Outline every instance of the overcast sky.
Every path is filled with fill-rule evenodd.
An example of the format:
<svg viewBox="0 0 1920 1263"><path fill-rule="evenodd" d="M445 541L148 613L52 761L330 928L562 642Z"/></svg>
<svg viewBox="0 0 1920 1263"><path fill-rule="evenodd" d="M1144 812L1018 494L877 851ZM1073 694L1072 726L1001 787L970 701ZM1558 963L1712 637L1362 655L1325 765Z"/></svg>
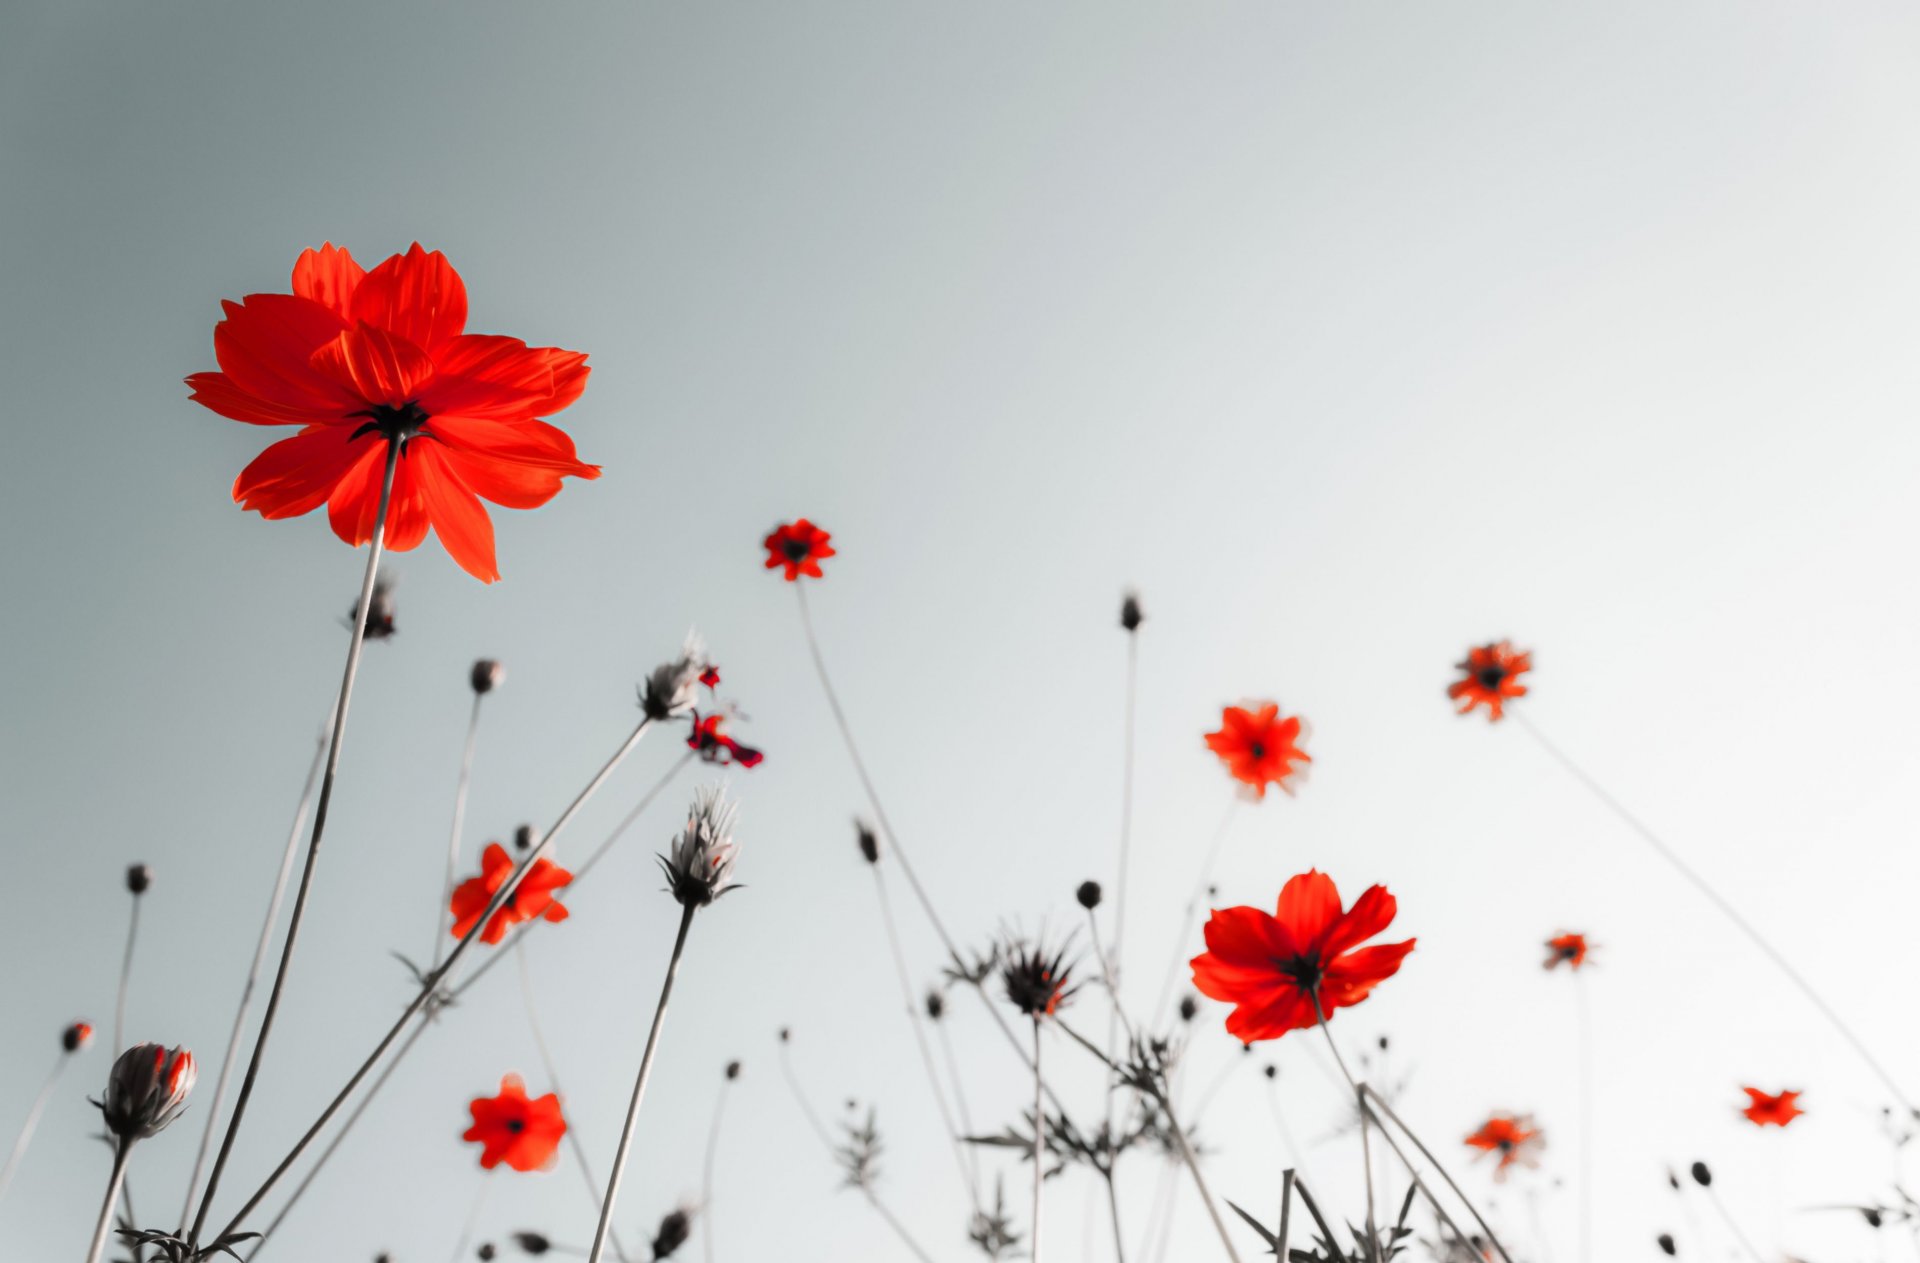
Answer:
<svg viewBox="0 0 1920 1263"><path fill-rule="evenodd" d="M1313 780L1238 817L1219 871L1222 901L1269 904L1286 876L1317 865L1349 894L1385 881L1420 945L1401 974L1333 1025L1350 1049L1390 1033L1404 1114L1447 1157L1490 1109L1532 1110L1549 1133L1548 1167L1496 1190L1482 1168L1463 1176L1531 1259L1574 1263L1579 1109L1575 980L1538 968L1543 938L1578 928L1602 945L1586 983L1596 1070L1598 1259L1646 1259L1664 1229L1717 1258L1733 1247L1707 1205L1675 1203L1664 1172L1700 1157L1753 1240L1825 1259L1873 1254L1858 1218L1800 1208L1881 1196L1899 1168L1877 1125L1882 1089L1797 993L1515 727L1454 718L1441 693L1466 644L1511 635L1538 654L1530 716L1743 907L1920 1094L1912 994L1920 438L1918 15L1896 3L660 5L28 3L0 12L0 353L7 395L0 817L10 893L0 927L0 1138L10 1137L73 1017L109 1025L133 860L152 863L128 1036L194 1046L210 1083L316 731L335 688L360 561L315 518L268 524L229 502L230 480L270 437L189 404L182 376L209 367L219 299L283 288L298 251L332 239L370 264L416 239L447 252L470 286L473 327L590 352L592 384L561 421L606 474L533 513L495 512L504 582L484 588L431 545L398 559L401 634L368 650L307 935L222 1205L230 1211L326 1101L408 994L392 953L429 950L473 657L501 657L509 678L485 709L465 850L555 816L635 720L632 685L698 623L769 758L740 776L743 890L698 917L621 1206L626 1237L692 1193L723 1063L744 1060L721 1140L717 1259L896 1257L884 1227L837 1180L776 1070L779 1026L820 1109L873 1102L889 1144L879 1188L942 1262L966 1258L963 1202L914 1053L849 822L861 799L800 639L792 591L759 569L758 539L779 519L810 514L841 549L812 595L824 645L899 831L957 935L1076 924L1075 884L1112 875L1119 817L1126 584L1143 591L1137 825L1128 986L1146 1006L1179 941L1179 910L1231 788L1200 739L1226 701L1269 695L1312 721ZM509 966L432 1031L265 1258L442 1260L482 1187L465 1110L509 1069L544 1077ZM605 1171L674 928L653 864L697 778L681 781L526 952L575 1128ZM1358 1219L1357 1155L1320 1051L1298 1034L1245 1058L1199 1121L1221 1195L1271 1209L1284 1156L1256 1067L1277 1063L1280 1100L1330 1201ZM108 1171L91 1107L110 1059L103 1040L67 1074L0 1216L10 1258L77 1258ZM585 1245L593 1206L566 1167L486 1184L480 1234L530 1227ZM978 1126L1011 1122L1028 1088L974 1004L955 1002L953 1030ZM172 1227L201 1113L142 1149L131 1177L143 1220ZM577 861L678 756L669 735L647 742L559 848ZM1107 1257L1083 1174L1050 1189L1049 1255ZM1735 1116L1741 1084L1804 1087L1807 1118L1763 1135ZM1135 1261L1162 1168L1143 1156L1121 1172ZM1191 1085L1240 1056L1209 1003L1195 1027ZM1216 1250L1183 1184L1172 1258ZM937 976L938 943L901 902L915 981ZM1098 1080L1063 1041L1046 1054L1090 1112Z"/></svg>

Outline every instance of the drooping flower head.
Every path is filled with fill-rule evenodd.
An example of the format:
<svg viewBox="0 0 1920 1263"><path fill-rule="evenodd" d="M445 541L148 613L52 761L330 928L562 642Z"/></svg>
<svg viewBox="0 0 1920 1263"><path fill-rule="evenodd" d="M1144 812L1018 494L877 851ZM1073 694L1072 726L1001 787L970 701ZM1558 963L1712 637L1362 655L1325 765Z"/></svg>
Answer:
<svg viewBox="0 0 1920 1263"><path fill-rule="evenodd" d="M193 1055L184 1048L169 1049L159 1044L139 1044L124 1051L111 1068L104 1102L97 1102L110 1133L124 1141L149 1138L167 1127L183 1110L197 1078Z"/></svg>
<svg viewBox="0 0 1920 1263"><path fill-rule="evenodd" d="M1235 1005L1225 1022L1227 1032L1242 1043L1279 1038L1291 1030L1311 1028L1338 1009L1361 1003L1380 982L1396 973L1417 940L1361 948L1362 943L1385 930L1397 913L1397 902L1382 885L1371 886L1345 911L1333 880L1313 870L1289 879L1279 897L1275 915L1247 906L1214 910L1204 929L1208 951L1191 960L1194 985L1205 996Z"/></svg>
<svg viewBox="0 0 1920 1263"><path fill-rule="evenodd" d="M1297 716L1281 719L1278 703L1256 703L1253 709L1236 706L1223 707L1221 729L1205 735L1208 748L1221 758L1231 776L1242 784L1242 792L1255 799L1263 799L1270 784L1291 795L1297 783L1305 777L1305 769L1296 765L1312 762L1300 745L1307 735L1303 720Z"/></svg>
<svg viewBox="0 0 1920 1263"><path fill-rule="evenodd" d="M1583 933L1560 933L1544 942L1547 952L1544 964L1545 969L1552 970L1564 963L1572 970L1578 970L1586 965L1590 947Z"/></svg>
<svg viewBox="0 0 1920 1263"><path fill-rule="evenodd" d="M1007 998L1025 1015L1031 1018L1050 1016L1071 999L1079 986L1071 982L1072 967L1067 961L1068 945L1064 943L1051 952L1044 943L1010 939L1001 954L1001 979Z"/></svg>
<svg viewBox="0 0 1920 1263"><path fill-rule="evenodd" d="M1531 1114L1495 1113L1477 1130L1465 1138L1465 1144L1481 1153L1497 1155L1493 1174L1496 1181L1505 1181L1511 1167L1518 1165L1531 1169L1539 1166L1538 1152L1546 1146L1543 1134L1535 1125Z"/></svg>
<svg viewBox="0 0 1920 1263"><path fill-rule="evenodd" d="M791 583L802 577L824 578L819 562L837 554L830 544L831 535L803 517L791 523L781 524L762 541L768 553L765 563L767 569L785 568L784 578Z"/></svg>
<svg viewBox="0 0 1920 1263"><path fill-rule="evenodd" d="M724 765L736 764L744 768L754 768L765 759L762 751L739 742L721 730L728 718L723 712L715 712L702 716L696 711L693 715L693 724L687 744L705 762Z"/></svg>
<svg viewBox="0 0 1920 1263"><path fill-rule="evenodd" d="M696 631L689 630L678 656L656 667L641 687L640 702L644 713L658 723L692 710L698 699L698 687L709 662L704 642Z"/></svg>
<svg viewBox="0 0 1920 1263"><path fill-rule="evenodd" d="M530 1100L520 1076L508 1073L501 1081L499 1095L472 1099L469 1107L473 1122L461 1139L481 1144L480 1166L490 1171L504 1161L512 1170L523 1172L549 1169L554 1163L559 1143L567 1131L558 1096L552 1093Z"/></svg>
<svg viewBox="0 0 1920 1263"><path fill-rule="evenodd" d="M488 945L498 944L512 925L538 918L557 923L567 919L571 913L557 901L555 892L572 881L572 874L546 858L537 859L512 894L488 922L479 939ZM453 917L452 936L462 939L476 925L495 895L509 879L516 866L503 845L491 842L483 853L481 875L463 881L454 891L449 905Z"/></svg>
<svg viewBox="0 0 1920 1263"><path fill-rule="evenodd" d="M726 798L723 788L715 786L698 789L684 829L676 836L668 855L658 857L669 882L670 893L684 906L706 906L734 887L731 878L739 850L732 837L738 806Z"/></svg>
<svg viewBox="0 0 1920 1263"><path fill-rule="evenodd" d="M256 425L300 427L298 433L269 447L241 473L232 490L236 501L270 519L301 516L326 503L334 533L354 546L371 540L388 448L399 444L385 546L399 552L418 546L431 528L460 567L487 583L498 578L491 521L481 502L528 510L553 498L565 477L598 478L599 468L578 461L571 438L539 418L559 412L580 397L589 374L584 353L528 345L516 338L465 333L468 305L464 282L444 256L416 245L367 271L332 244L302 253L292 272L291 294L256 294L223 305L225 317L214 329L214 351L221 370L188 376L194 400L222 416Z"/></svg>
<svg viewBox="0 0 1920 1263"><path fill-rule="evenodd" d="M1749 1103L1741 1112L1747 1120L1758 1126L1772 1125L1784 1127L1807 1112L1797 1106L1797 1100L1804 1093L1794 1090L1784 1090L1774 1095L1748 1086L1742 1089L1749 1098Z"/></svg>
<svg viewBox="0 0 1920 1263"><path fill-rule="evenodd" d="M83 1050L91 1044L95 1030L88 1022L76 1021L65 1027L61 1035L61 1045L64 1052L71 1053Z"/></svg>
<svg viewBox="0 0 1920 1263"><path fill-rule="evenodd" d="M1507 701L1527 695L1529 689L1518 679L1532 668L1530 652L1515 651L1510 641L1502 640L1469 649L1467 658L1456 666L1464 675L1448 687L1447 696L1461 704L1458 713L1465 715L1483 704L1487 707L1489 721L1497 721L1503 717L1503 705Z"/></svg>

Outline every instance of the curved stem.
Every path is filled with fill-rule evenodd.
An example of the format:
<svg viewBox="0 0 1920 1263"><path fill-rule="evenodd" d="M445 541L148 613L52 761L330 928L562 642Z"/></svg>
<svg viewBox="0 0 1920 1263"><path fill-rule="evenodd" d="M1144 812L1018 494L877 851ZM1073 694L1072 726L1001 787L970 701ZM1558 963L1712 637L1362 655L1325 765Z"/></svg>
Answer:
<svg viewBox="0 0 1920 1263"><path fill-rule="evenodd" d="M444 941L451 936L447 929L453 922L451 903L455 885L482 704L484 694L476 691L472 702L457 782L452 821L447 852L442 897L434 931L430 968L438 966L444 953Z"/></svg>
<svg viewBox="0 0 1920 1263"><path fill-rule="evenodd" d="M720 1091L717 1095L702 1162L702 1194L701 1205L705 1217L706 1229L702 1236L704 1255L708 1263L713 1263L714 1253L713 1246L715 1217L712 1210L715 1160L724 1110L732 1081L731 1077L723 1077Z"/></svg>
<svg viewBox="0 0 1920 1263"><path fill-rule="evenodd" d="M4 1167L0 1169L0 1197L4 1194L23 1159L64 1067L72 1055L63 1051L36 1095L14 1143Z"/></svg>
<svg viewBox="0 0 1920 1263"><path fill-rule="evenodd" d="M645 1046L620 1138L589 1257L589 1263L598 1263L602 1258L636 1128L637 1120L651 1072L672 990L697 905L689 902L683 906L681 919L660 995Z"/></svg>
<svg viewBox="0 0 1920 1263"><path fill-rule="evenodd" d="M120 1140L115 1145L111 1176L87 1254L86 1263L100 1263L112 1224L114 1208L120 1197L132 1144L130 1140Z"/></svg>
<svg viewBox="0 0 1920 1263"><path fill-rule="evenodd" d="M401 444L389 439L368 558L329 738L329 747L302 874L293 905L287 933L263 1018L236 1101L189 1237L189 1255L197 1245L248 1107L281 1001L312 886L334 788L352 692L358 670L379 562L383 554L385 530Z"/></svg>
<svg viewBox="0 0 1920 1263"><path fill-rule="evenodd" d="M130 912L129 925L117 990L112 1045L112 1051L115 1058L124 1050L123 1037L126 1005L130 987L130 978L135 956L142 895L134 893Z"/></svg>

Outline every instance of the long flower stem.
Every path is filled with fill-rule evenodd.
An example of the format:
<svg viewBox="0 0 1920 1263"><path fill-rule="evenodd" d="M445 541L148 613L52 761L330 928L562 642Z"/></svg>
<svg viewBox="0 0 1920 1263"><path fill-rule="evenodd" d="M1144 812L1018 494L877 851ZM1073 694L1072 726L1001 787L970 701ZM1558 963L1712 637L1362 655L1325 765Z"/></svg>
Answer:
<svg viewBox="0 0 1920 1263"><path fill-rule="evenodd" d="M1368 1095L1362 1094L1361 1107L1363 1115L1372 1117L1374 1122L1379 1125L1381 1135L1391 1150L1399 1159L1417 1188L1426 1198L1430 1206L1441 1221L1461 1241L1469 1240L1468 1236L1451 1217L1443 1205L1426 1183L1420 1171L1402 1149L1389 1130L1374 1114Z"/></svg>
<svg viewBox="0 0 1920 1263"><path fill-rule="evenodd" d="M125 1047L123 1043L125 1014L136 947L141 905L144 896L136 893L132 897L128 929L117 990L112 1045L113 1054L116 1058Z"/></svg>
<svg viewBox="0 0 1920 1263"><path fill-rule="evenodd" d="M1594 797L1652 849L1668 865L1722 912L1754 946L1766 956L1844 1039L1910 1115L1920 1116L1917 1109L1882 1063L1804 975L1740 911L1656 833L1552 741L1520 710L1512 713L1520 728L1554 761L1582 784Z"/></svg>
<svg viewBox="0 0 1920 1263"><path fill-rule="evenodd" d="M1180 965L1188 959L1189 938L1201 904L1212 882L1213 872L1223 845L1237 815L1241 799L1234 797L1211 838L1197 881L1183 910L1183 919L1153 1012L1156 1026L1165 1022Z"/></svg>
<svg viewBox="0 0 1920 1263"><path fill-rule="evenodd" d="M702 1235L703 1251L707 1263L714 1263L714 1232L713 1195L715 1163L723 1116L733 1076L723 1077L720 1091L717 1095L703 1157L701 1207L704 1213L706 1228Z"/></svg>
<svg viewBox="0 0 1920 1263"><path fill-rule="evenodd" d="M4 1167L0 1169L0 1197L4 1194L23 1159L60 1076L72 1054L63 1051L36 1095L14 1143Z"/></svg>
<svg viewBox="0 0 1920 1263"><path fill-rule="evenodd" d="M466 731L456 790L446 861L443 890L435 925L431 957L432 967L437 967L444 953L444 941L451 936L447 929L453 921L451 902L455 886L482 704L485 694L475 690Z"/></svg>
<svg viewBox="0 0 1920 1263"><path fill-rule="evenodd" d="M1577 1030L1581 1109L1580 1165L1580 1256L1583 1263L1592 1263L1592 1233L1594 1114L1593 1051L1591 1040L1591 1019L1586 985L1583 975L1576 969L1574 978L1577 1010Z"/></svg>
<svg viewBox="0 0 1920 1263"><path fill-rule="evenodd" d="M945 1021L934 1022L951 1085L963 1135L977 1135L971 1120L958 1060ZM979 1186L979 1177L976 1146L968 1146L968 1153L971 1178L975 1188Z"/></svg>
<svg viewBox="0 0 1920 1263"><path fill-rule="evenodd" d="M906 1248L922 1263L932 1263L931 1258L910 1233L905 1226L879 1198L869 1186L863 1183L860 1187L872 1207L892 1230Z"/></svg>
<svg viewBox="0 0 1920 1263"><path fill-rule="evenodd" d="M598 1263L602 1258L636 1128L639 1113L650 1076L673 986L684 951L689 931L698 905L689 901L684 906L659 999L646 1042L614 1160L589 1257L589 1263Z"/></svg>
<svg viewBox="0 0 1920 1263"><path fill-rule="evenodd" d="M1716 1191L1710 1185L1706 1190L1707 1198L1714 1206L1731 1234L1753 1263L1767 1263L1763 1257L1746 1236Z"/></svg>
<svg viewBox="0 0 1920 1263"><path fill-rule="evenodd" d="M1446 1168L1419 1137L1404 1122L1385 1099L1362 1084L1360 1091L1371 1112L1377 1111L1385 1116L1433 1167L1472 1216L1490 1243L1506 1263L1513 1263L1512 1257L1491 1227ZM1388 1134L1383 1126L1383 1135Z"/></svg>
<svg viewBox="0 0 1920 1263"><path fill-rule="evenodd" d="M311 891L332 798L345 733L348 710L364 644L366 627L384 544L385 530L401 445L390 438L360 596L355 608L353 630L329 736L329 747L303 869L275 977L248 1065L189 1237L189 1254L197 1245L244 1118L277 1015Z"/></svg>
<svg viewBox="0 0 1920 1263"><path fill-rule="evenodd" d="M451 1263L459 1263L465 1257L488 1192L493 1184L490 1175L483 1175L480 1184L463 1225L453 1253L451 1257Z"/></svg>
<svg viewBox="0 0 1920 1263"><path fill-rule="evenodd" d="M1042 1046L1040 1017L1036 1014L1032 1019L1034 1082L1034 1136L1032 1150L1033 1167L1030 1263L1040 1263L1043 1189L1045 1170L1045 1139L1047 1122L1044 1106L1044 1082L1041 1076L1041 1050Z"/></svg>
<svg viewBox="0 0 1920 1263"><path fill-rule="evenodd" d="M272 936L317 784L324 765L332 728L332 712L316 741L315 750L286 841L262 926L245 980L216 1083L206 1109L206 1124L202 1131L180 1217L180 1236L193 1211L194 1201L238 1053L252 999L272 943Z"/></svg>
<svg viewBox="0 0 1920 1263"><path fill-rule="evenodd" d="M313 1123L223 1230L221 1237L229 1236L259 1205L392 1046L410 1021L441 993L441 984L494 915L511 900L530 869L542 858L566 827L643 738L653 723L644 717L508 878L443 963L426 977L406 1008ZM203 1217L208 1203L202 1202Z"/></svg>
<svg viewBox="0 0 1920 1263"><path fill-rule="evenodd" d="M1372 1163L1369 1118L1366 1093L1363 1085L1354 1079L1331 1033L1316 989L1312 994L1319 1027L1351 1092L1360 1116L1360 1131L1362 1140L1367 1212L1366 1223L1369 1244L1367 1254L1373 1255L1377 1241L1374 1178Z"/></svg>
<svg viewBox="0 0 1920 1263"><path fill-rule="evenodd" d="M123 1139L116 1142L111 1176L88 1251L86 1263L99 1263L104 1251L113 1220L114 1207L119 1200L125 1179L128 1160L133 1141Z"/></svg>

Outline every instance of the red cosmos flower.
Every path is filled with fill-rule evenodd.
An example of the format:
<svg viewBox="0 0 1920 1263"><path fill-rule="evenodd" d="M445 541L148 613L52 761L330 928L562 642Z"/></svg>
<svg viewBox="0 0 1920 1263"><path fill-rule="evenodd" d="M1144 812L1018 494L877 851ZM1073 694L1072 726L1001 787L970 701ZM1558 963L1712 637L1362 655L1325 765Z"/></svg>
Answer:
<svg viewBox="0 0 1920 1263"><path fill-rule="evenodd" d="M1797 1107L1797 1099L1804 1093L1800 1091L1784 1090L1775 1095L1750 1087L1742 1089L1750 1099L1750 1104L1740 1112L1756 1126L1774 1125L1784 1127L1807 1112Z"/></svg>
<svg viewBox="0 0 1920 1263"><path fill-rule="evenodd" d="M803 575L814 578L824 578L819 561L837 555L830 543L831 536L803 517L791 523L779 525L762 543L768 552L765 569L785 568L784 578L790 582L796 581Z"/></svg>
<svg viewBox="0 0 1920 1263"><path fill-rule="evenodd" d="M548 1169L554 1164L559 1143L567 1130L558 1097L551 1093L536 1099L529 1099L519 1075L509 1074L502 1079L498 1096L473 1099L469 1107L474 1122L461 1139L482 1144L480 1165L489 1171L504 1161L514 1170L524 1172Z"/></svg>
<svg viewBox="0 0 1920 1263"><path fill-rule="evenodd" d="M1551 938L1544 943L1548 953L1543 965L1548 971L1556 968L1564 962L1576 971L1586 964L1589 947L1584 935L1579 933L1562 933Z"/></svg>
<svg viewBox="0 0 1920 1263"><path fill-rule="evenodd" d="M721 681L720 671L716 664L709 664L698 677L700 683L705 686L711 691L715 690Z"/></svg>
<svg viewBox="0 0 1920 1263"><path fill-rule="evenodd" d="M1538 1150L1545 1148L1545 1140L1530 1115L1495 1113L1479 1129L1465 1138L1465 1144L1483 1153L1497 1154L1494 1176L1496 1181L1505 1181L1511 1167L1518 1164L1530 1169L1538 1167Z"/></svg>
<svg viewBox="0 0 1920 1263"><path fill-rule="evenodd" d="M1531 653L1514 650L1509 640L1502 640L1470 649L1466 660L1456 665L1464 674L1463 678L1450 685L1447 692L1449 698L1462 703L1458 713L1467 714L1483 703L1488 709L1490 722L1503 718L1503 702L1528 695L1528 688L1519 682L1519 677L1531 670Z"/></svg>
<svg viewBox="0 0 1920 1263"><path fill-rule="evenodd" d="M1191 961L1194 985L1204 995L1236 1006L1225 1022L1227 1032L1242 1043L1279 1038L1290 1030L1311 1028L1338 1009L1361 1003L1378 983L1395 974L1417 940L1361 948L1357 945L1385 930L1397 912L1397 901L1380 885L1371 886L1344 912L1333 880L1312 870L1289 879L1279 897L1275 916L1247 906L1214 910L1204 930L1208 951Z"/></svg>
<svg viewBox="0 0 1920 1263"><path fill-rule="evenodd" d="M483 944L498 944L510 926L539 917L554 923L566 920L570 912L555 899L554 892L572 881L572 873L543 858L536 861L511 896L493 916L480 936ZM454 921L451 934L462 939L476 924L497 891L504 885L516 866L502 845L490 842L483 855L481 875L462 882L453 893L450 906Z"/></svg>
<svg viewBox="0 0 1920 1263"><path fill-rule="evenodd" d="M1259 703L1257 711L1231 705L1223 709L1221 730L1204 735L1208 747L1224 761L1230 774L1244 785L1251 796L1263 799L1269 783L1291 795L1298 780L1304 778L1304 771L1293 765L1312 761L1298 745L1306 736L1303 720L1296 716L1281 721L1277 703Z"/></svg>
<svg viewBox="0 0 1920 1263"><path fill-rule="evenodd" d="M758 749L744 745L719 730L728 718L718 711L702 717L695 711L691 733L687 743L706 762L724 765L731 763L747 768L752 768L764 760L764 754Z"/></svg>
<svg viewBox="0 0 1920 1263"><path fill-rule="evenodd" d="M222 305L226 316L214 329L215 354L221 370L188 376L194 400L227 418L258 425L301 427L298 434L269 446L234 483L233 499L271 519L301 516L326 502L332 529L356 547L372 538L388 443L401 443L384 545L399 552L420 545L430 525L457 564L486 583L498 579L491 522L481 500L520 510L538 507L557 494L563 477L598 478L599 468L578 461L571 438L537 418L559 412L580 397L588 374L584 353L528 345L512 337L464 333L468 300L463 282L444 256L416 245L367 272L332 244L302 253L293 270L290 294L254 294Z"/></svg>

